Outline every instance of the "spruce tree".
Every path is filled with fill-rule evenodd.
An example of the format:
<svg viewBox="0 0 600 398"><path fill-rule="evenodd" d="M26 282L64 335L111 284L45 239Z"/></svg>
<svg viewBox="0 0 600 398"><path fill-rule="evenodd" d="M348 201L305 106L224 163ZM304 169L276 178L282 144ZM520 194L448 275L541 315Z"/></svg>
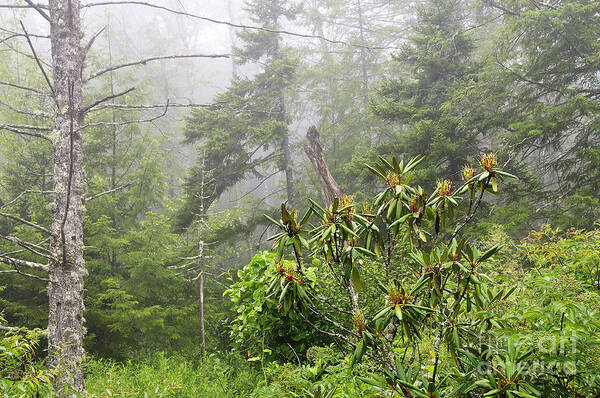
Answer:
<svg viewBox="0 0 600 398"><path fill-rule="evenodd" d="M426 154L425 169L421 177L431 186L441 174L459 180L460 168L479 152L476 132L461 123L460 113L453 107L452 99L456 90L470 82L479 67L473 56L475 43L466 30L467 13L463 2L458 0L426 0L417 10L417 17L412 27L409 41L394 58L399 63L398 70L406 70L404 74L390 78L380 86L371 106L376 115L399 123L398 137L393 143L394 149L388 145L379 150L386 153L392 150L407 157Z"/></svg>
<svg viewBox="0 0 600 398"><path fill-rule="evenodd" d="M283 171L285 175L287 199L288 203L294 203L294 192L289 128L290 118L286 107L290 101L288 94L295 81L297 59L289 48L285 47L278 32L284 19L293 20L297 11L296 7L283 0L253 0L247 2L245 9L254 24L261 26L264 30L245 30L238 34L240 47L235 50L236 62L248 66L248 70L258 67L259 71L249 77L237 77L226 91L217 96L212 105L206 108L192 111L187 120L185 132L187 143L198 143L198 153L206 153L205 168L211 171L213 179L204 190L208 198L205 209L224 192L251 173L261 180L274 172ZM187 200L180 215L180 225L185 227L192 222L194 215L198 213L197 197L202 173L199 167L194 167L189 173L186 186Z"/></svg>

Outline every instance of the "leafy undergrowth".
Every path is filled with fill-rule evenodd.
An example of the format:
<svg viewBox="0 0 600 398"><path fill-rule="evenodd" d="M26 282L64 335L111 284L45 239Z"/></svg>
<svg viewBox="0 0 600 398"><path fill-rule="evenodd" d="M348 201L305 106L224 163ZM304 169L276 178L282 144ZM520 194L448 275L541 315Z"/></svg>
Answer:
<svg viewBox="0 0 600 398"><path fill-rule="evenodd" d="M196 361L176 356L168 357L161 353L138 362L134 361L128 361L124 363L118 363L101 360L90 360L87 365L87 389L89 397L212 397L238 397L249 396L256 385L259 375L236 357L225 359L214 357L209 357L202 361Z"/></svg>

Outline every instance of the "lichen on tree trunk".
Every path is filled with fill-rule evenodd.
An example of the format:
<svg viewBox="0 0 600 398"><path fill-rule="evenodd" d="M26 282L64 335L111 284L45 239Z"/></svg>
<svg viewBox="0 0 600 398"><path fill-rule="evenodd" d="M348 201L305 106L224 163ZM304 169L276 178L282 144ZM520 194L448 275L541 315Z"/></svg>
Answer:
<svg viewBox="0 0 600 398"><path fill-rule="evenodd" d="M83 254L83 228L85 191L83 166L82 107L82 66L83 62L81 42L80 0L49 0L53 77L53 94L55 101L55 112L53 120L53 188L55 195L52 211L51 240L51 251L55 259L49 265L49 364L55 371L54 385L61 396L86 395L82 364L84 356L83 339L85 332L83 314L84 279L86 272Z"/></svg>

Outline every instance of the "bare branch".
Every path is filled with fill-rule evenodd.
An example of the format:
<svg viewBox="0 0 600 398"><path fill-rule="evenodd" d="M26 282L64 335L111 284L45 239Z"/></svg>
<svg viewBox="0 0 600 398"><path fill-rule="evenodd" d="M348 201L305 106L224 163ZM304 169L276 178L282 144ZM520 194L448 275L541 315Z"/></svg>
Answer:
<svg viewBox="0 0 600 398"><path fill-rule="evenodd" d="M11 269L9 270L0 270L0 274L5 273L14 273L31 278L45 282L49 282L49 278L42 277L35 275L23 272L17 269ZM0 330L2 330L1 327L0 325Z"/></svg>
<svg viewBox="0 0 600 398"><path fill-rule="evenodd" d="M167 104L157 104L139 105L117 104L104 104L101 106L97 106L93 109L90 109L90 111L95 111L107 109L112 109L128 111L143 110L147 110L160 108L164 108ZM213 104L179 103L169 103L169 108L205 108L214 109L218 107Z"/></svg>
<svg viewBox="0 0 600 398"><path fill-rule="evenodd" d="M129 187L133 184L129 183L121 186L119 186L113 189L109 190L96 194L93 195L86 198L85 199L86 202L93 200L105 195L110 194Z"/></svg>
<svg viewBox="0 0 600 398"><path fill-rule="evenodd" d="M27 131L20 130L12 126L13 125L0 124L0 130L5 130L18 134L33 137L42 138L49 141L50 142L52 142L51 138L48 136L40 133Z"/></svg>
<svg viewBox="0 0 600 398"><path fill-rule="evenodd" d="M22 21L20 21L21 26L25 35L30 48L38 66L40 69L49 87L53 97L56 102L55 92L54 94L54 88L51 83L36 52L34 47Z"/></svg>
<svg viewBox="0 0 600 398"><path fill-rule="evenodd" d="M119 97L127 94L135 90L135 87L132 87L128 89L119 93L113 94L96 101L88 106L82 109L80 113L84 114L95 107L103 103Z"/></svg>
<svg viewBox="0 0 600 398"><path fill-rule="evenodd" d="M35 4L30 0L24 0L28 5L34 9L43 17L49 22L50 22L50 18L48 14L43 10L41 5Z"/></svg>
<svg viewBox="0 0 600 398"><path fill-rule="evenodd" d="M38 263L10 257L4 256L0 256L0 262L14 267L18 267L20 266L47 272L49 268L47 264L42 264Z"/></svg>
<svg viewBox="0 0 600 398"><path fill-rule="evenodd" d="M35 61L36 60L34 56L27 52L22 51L17 47L13 46L7 42L9 41L4 39L1 43L12 51L18 54L28 58ZM48 68L53 69L52 65L45 61L40 59L41 63ZM23 38L27 36L23 34Z"/></svg>
<svg viewBox="0 0 600 398"><path fill-rule="evenodd" d="M48 94L31 87L29 87L13 83L8 82L0 81L0 85L5 86L7 86L20 89L22 90L29 91L33 92L37 94L47 96Z"/></svg>
<svg viewBox="0 0 600 398"><path fill-rule="evenodd" d="M21 9L28 9L32 8L32 5L0 5L0 8L4 8ZM41 9L48 9L48 6L43 4L35 4L35 6ZM28 0L24 0L26 1Z"/></svg>
<svg viewBox="0 0 600 398"><path fill-rule="evenodd" d="M146 65L146 63L159 60L172 59L199 58L230 58L232 54L192 54L188 55L172 55L151 57L147 58L137 61L112 66L103 70L94 73L84 80L87 82L104 74L109 72L128 67L140 65Z"/></svg>
<svg viewBox="0 0 600 398"><path fill-rule="evenodd" d="M100 122L92 123L85 125L80 128L82 130L86 128L100 126L121 126L140 123L147 123L152 122L165 116L168 110L169 103L167 100L167 103L162 114L156 116L151 118L146 119L142 119L132 120L121 122Z"/></svg>
<svg viewBox="0 0 600 398"><path fill-rule="evenodd" d="M2 126L10 127L10 128L30 130L39 131L51 131L52 129L51 127L45 126L28 125L12 124L2 124Z"/></svg>
<svg viewBox="0 0 600 398"><path fill-rule="evenodd" d="M46 228L38 225L34 223L21 218L15 215L10 214L6 213L0 212L0 216L5 217L24 224L50 235L54 235Z"/></svg>
<svg viewBox="0 0 600 398"><path fill-rule="evenodd" d="M16 113L37 117L49 118L52 116L48 113L39 111L37 112L31 111L27 111L20 109L16 108L9 104L2 101L0 101L0 105L4 106L9 109Z"/></svg>
<svg viewBox="0 0 600 398"><path fill-rule="evenodd" d="M97 33L92 36L88 43L84 48L84 61L86 56L87 58L87 54L93 45L93 44L99 35L104 31L106 27L102 27Z"/></svg>
<svg viewBox="0 0 600 398"><path fill-rule="evenodd" d="M44 257L50 260L54 260L49 250L41 246L34 243L28 242L21 239L13 236L9 236L0 234L0 238L4 239L29 251L32 253L42 257Z"/></svg>
<svg viewBox="0 0 600 398"><path fill-rule="evenodd" d="M24 37L26 36L22 33L17 32L1 27L0 26L0 31L5 32L13 36L20 37ZM29 33L29 36L32 37L36 38L49 39L50 37L49 35L45 35L35 34Z"/></svg>
<svg viewBox="0 0 600 398"><path fill-rule="evenodd" d="M387 47L372 47L364 45L348 43L348 42L330 39L320 35L310 34L306 34L257 26L244 25L202 16L182 11L180 11L166 7L142 1L102 1L94 3L88 3L82 7L110 6L113 5L137 5L162 10L167 12L213 23L227 26L237 28L255 30L284 35L303 38L318 39L333 44L338 44L361 48L375 50L380 50L387 49Z"/></svg>
<svg viewBox="0 0 600 398"><path fill-rule="evenodd" d="M18 195L12 200L11 201L4 204L0 205L0 209L3 209L8 207L15 203L22 197L27 194L33 194L31 193L40 194L52 194L56 192L52 191L45 191L31 190L27 190L22 192Z"/></svg>

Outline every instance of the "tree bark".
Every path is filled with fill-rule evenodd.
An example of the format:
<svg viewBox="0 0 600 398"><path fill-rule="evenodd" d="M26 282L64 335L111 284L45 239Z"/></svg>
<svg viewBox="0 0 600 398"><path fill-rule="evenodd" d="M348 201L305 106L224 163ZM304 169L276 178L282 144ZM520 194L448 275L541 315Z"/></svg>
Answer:
<svg viewBox="0 0 600 398"><path fill-rule="evenodd" d="M323 201L326 206L331 205L336 197L340 198L343 196L343 192L340 186L339 186L330 172L325 159L320 141L320 137L318 131L315 126L311 126L308 130L307 135L308 142L305 144L304 149L306 154L311 161L321 182L320 190Z"/></svg>
<svg viewBox="0 0 600 398"><path fill-rule="evenodd" d="M204 305L204 266L202 262L201 265L199 283L199 304L200 326L201 348L201 354L203 358L206 352L205 337L205 328Z"/></svg>
<svg viewBox="0 0 600 398"><path fill-rule="evenodd" d="M50 248L55 260L49 263L49 301L49 364L55 371L54 385L61 397L80 395L85 397L85 387L82 363L84 358L83 339L85 333L83 313L84 278L86 274L83 252L83 225L85 192L83 167L82 106L82 75L83 53L81 45L82 35L80 13L80 0L49 0L49 7L53 76L53 89L56 108L53 120L53 189L56 197L53 204Z"/></svg>

